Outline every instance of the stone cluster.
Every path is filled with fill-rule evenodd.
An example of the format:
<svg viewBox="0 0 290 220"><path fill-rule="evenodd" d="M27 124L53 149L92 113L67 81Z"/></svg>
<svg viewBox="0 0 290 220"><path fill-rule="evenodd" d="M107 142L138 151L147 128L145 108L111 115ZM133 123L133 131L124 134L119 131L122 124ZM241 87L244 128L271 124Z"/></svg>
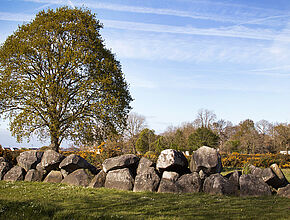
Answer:
<svg viewBox="0 0 290 220"><path fill-rule="evenodd" d="M103 163L103 170L98 169L89 163L83 158L77 155L73 154L66 157L52 150L48 150L44 152L34 151L26 151L21 153L17 159L18 164L12 168L10 163L0 156L0 180L11 181L38 181L69 184L73 185L96 188L104 187L108 188L138 192L148 191L152 192L169 193L193 193L202 192L211 194L228 195L253 196L259 196L275 194L290 198L290 185L282 172L275 163L268 168L263 169L252 166L249 167L249 174L244 174L240 171L236 170L224 176L220 174L222 170L221 156L217 150L206 146L203 146L193 153L191 160L189 165L183 153L170 149L162 151L158 159L156 164L144 157L140 159L136 155L128 154L107 159Z"/></svg>

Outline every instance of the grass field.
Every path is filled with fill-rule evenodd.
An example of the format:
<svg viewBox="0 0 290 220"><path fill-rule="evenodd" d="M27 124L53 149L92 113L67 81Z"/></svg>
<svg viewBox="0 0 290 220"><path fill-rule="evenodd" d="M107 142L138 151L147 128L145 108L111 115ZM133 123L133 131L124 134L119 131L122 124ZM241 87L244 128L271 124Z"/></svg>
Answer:
<svg viewBox="0 0 290 220"><path fill-rule="evenodd" d="M87 219L276 219L289 219L290 207L290 199L275 196L247 198L223 196L213 196L202 193L190 194L170 194L148 193L136 193L105 189L106 188L96 189L69 186L61 184L18 182L12 183L10 182L0 181L0 219Z"/></svg>

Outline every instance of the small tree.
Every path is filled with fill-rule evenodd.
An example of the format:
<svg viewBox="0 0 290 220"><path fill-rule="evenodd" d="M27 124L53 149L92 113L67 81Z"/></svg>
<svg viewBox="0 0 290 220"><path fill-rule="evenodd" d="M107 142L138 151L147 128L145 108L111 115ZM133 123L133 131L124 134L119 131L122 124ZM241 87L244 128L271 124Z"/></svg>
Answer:
<svg viewBox="0 0 290 220"><path fill-rule="evenodd" d="M0 48L0 114L10 119L10 129L19 142L25 137L29 138L33 134L37 134L41 138L50 137L52 149L58 150L63 139L68 139L78 143L84 143L100 141L106 137L109 132L117 133L125 127L127 115L130 109L129 103L132 99L122 73L120 64L109 50L105 48L103 41L99 33L102 25L89 10L81 9L71 9L66 6L55 10L42 11L38 13L33 21L19 27L5 42Z"/></svg>
<svg viewBox="0 0 290 220"><path fill-rule="evenodd" d="M151 146L153 142L154 142L156 138L155 137L154 130L151 130L147 128L143 130L142 130L136 143L136 150L140 153L146 153L146 152L151 150Z"/></svg>
<svg viewBox="0 0 290 220"><path fill-rule="evenodd" d="M193 151L197 150L199 147L206 146L217 148L219 144L219 136L214 133L213 131L208 128L204 127L200 127L202 128L199 128L193 133L189 136L188 143L189 149Z"/></svg>

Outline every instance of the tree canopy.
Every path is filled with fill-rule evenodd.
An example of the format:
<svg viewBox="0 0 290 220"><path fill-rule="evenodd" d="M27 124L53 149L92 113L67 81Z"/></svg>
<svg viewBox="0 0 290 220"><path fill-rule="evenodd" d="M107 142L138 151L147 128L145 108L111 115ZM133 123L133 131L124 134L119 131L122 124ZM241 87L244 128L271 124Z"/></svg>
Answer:
<svg viewBox="0 0 290 220"><path fill-rule="evenodd" d="M103 26L89 10L76 8L61 7L55 10L42 11L37 14L34 20L19 27L0 47L0 114L10 120L10 129L12 133L19 141L34 134L41 138L50 137L52 149L58 150L62 140L67 139L79 143L91 143L103 139L110 133L116 133L124 128L132 99L119 62L115 58L114 54L106 48L99 32Z"/></svg>
<svg viewBox="0 0 290 220"><path fill-rule="evenodd" d="M188 139L188 145L190 149L194 151L203 146L207 146L215 148L217 148L219 144L219 136L214 133L213 131L208 128L204 127L199 127L201 128L196 129L196 131L191 134Z"/></svg>

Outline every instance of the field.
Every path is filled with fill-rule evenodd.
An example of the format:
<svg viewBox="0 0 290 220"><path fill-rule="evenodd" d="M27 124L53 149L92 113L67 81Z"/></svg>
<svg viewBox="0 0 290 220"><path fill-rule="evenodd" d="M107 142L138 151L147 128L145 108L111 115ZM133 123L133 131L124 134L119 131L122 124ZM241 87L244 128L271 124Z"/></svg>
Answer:
<svg viewBox="0 0 290 220"><path fill-rule="evenodd" d="M202 193L190 194L169 194L147 193L136 193L105 189L106 188L96 189L69 186L61 184L21 182L10 182L0 181L0 219L289 219L290 207L290 199L278 197L277 196L248 198L223 196L215 196ZM288 169L283 171L289 179L290 170Z"/></svg>

